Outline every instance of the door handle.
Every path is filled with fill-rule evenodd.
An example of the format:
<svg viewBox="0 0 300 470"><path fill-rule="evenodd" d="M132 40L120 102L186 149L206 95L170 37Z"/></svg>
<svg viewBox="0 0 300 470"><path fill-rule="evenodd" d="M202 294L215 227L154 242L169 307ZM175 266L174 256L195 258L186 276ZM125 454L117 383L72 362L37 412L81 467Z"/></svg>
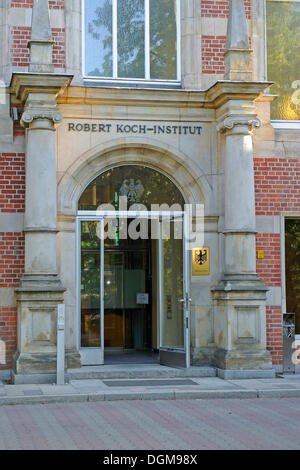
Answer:
<svg viewBox="0 0 300 470"><path fill-rule="evenodd" d="M189 305L192 300L188 295L188 294L187 292L185 298L181 299L178 300L179 303L183 303L185 304L185 308L188 308Z"/></svg>

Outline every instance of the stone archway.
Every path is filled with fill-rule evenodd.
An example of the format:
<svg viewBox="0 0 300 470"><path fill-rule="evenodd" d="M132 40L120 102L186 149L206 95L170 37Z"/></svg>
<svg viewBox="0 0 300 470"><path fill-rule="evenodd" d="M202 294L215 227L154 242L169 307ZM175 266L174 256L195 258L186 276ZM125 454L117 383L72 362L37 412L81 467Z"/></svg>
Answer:
<svg viewBox="0 0 300 470"><path fill-rule="evenodd" d="M76 226L77 204L82 193L92 180L109 168L123 164L141 164L155 169L165 174L176 184L189 204L204 203L208 213L213 204L212 190L207 178L199 165L187 156L168 146L162 146L160 142L144 139L143 140L126 138L111 142L111 144L100 145L88 151L79 157L67 170L59 182L58 187L58 226L59 230L58 239L59 248L58 253L60 270L62 283L66 289L65 297L66 313L66 340L68 349L78 348L78 331L76 303Z"/></svg>
<svg viewBox="0 0 300 470"><path fill-rule="evenodd" d="M68 215L76 215L77 209L77 202L81 194L88 184L98 175L108 169L121 163L140 164L147 165L164 173L171 178L180 189L185 196L187 202L191 204L200 203L204 203L206 207L212 205L212 189L203 171L197 163L184 154L169 146L162 146L160 142L150 141L146 139L139 141L127 138L127 139L114 140L110 145L106 144L95 147L84 154L73 163L64 174L58 185L58 213Z"/></svg>

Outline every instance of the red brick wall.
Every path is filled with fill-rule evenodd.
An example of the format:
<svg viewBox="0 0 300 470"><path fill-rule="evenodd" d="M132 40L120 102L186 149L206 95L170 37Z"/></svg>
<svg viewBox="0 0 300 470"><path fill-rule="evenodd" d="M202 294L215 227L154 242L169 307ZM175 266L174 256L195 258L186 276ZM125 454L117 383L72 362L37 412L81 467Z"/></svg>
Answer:
<svg viewBox="0 0 300 470"><path fill-rule="evenodd" d="M19 286L19 281L23 274L24 270L24 245L25 241L23 232L0 232L0 288L7 287L13 288Z"/></svg>
<svg viewBox="0 0 300 470"><path fill-rule="evenodd" d="M54 67L60 68L64 68L65 66L65 29L63 28L52 28L52 37L55 44L54 43L53 52L53 61Z"/></svg>
<svg viewBox="0 0 300 470"><path fill-rule="evenodd" d="M25 154L3 153L0 156L0 212L10 212L19 213L25 211Z"/></svg>
<svg viewBox="0 0 300 470"><path fill-rule="evenodd" d="M266 216L279 215L281 211L300 211L300 163L299 159L293 158L254 158L255 183L256 205L256 214ZM281 286L280 258L280 234L257 234L257 249L264 250L264 260L257 260L257 271L260 277L265 281L268 286ZM277 306L273 306L267 308L267 328L268 348L272 354L274 363L278 364L282 363L282 316L281 307Z"/></svg>
<svg viewBox="0 0 300 470"><path fill-rule="evenodd" d="M282 335L282 314L280 306L271 306L266 308L266 318L267 326L266 330L267 338L267 347L270 352L272 356L272 360L274 365L282 364L283 358Z"/></svg>
<svg viewBox="0 0 300 470"><path fill-rule="evenodd" d="M11 2L10 4L12 8L32 8L33 2L33 0L11 0ZM64 7L64 0L49 0L49 5L50 9L63 9Z"/></svg>
<svg viewBox="0 0 300 470"><path fill-rule="evenodd" d="M25 209L25 157L24 153L0 153L0 212L5 213L23 213ZM14 288L19 285L19 281L24 271L24 247L25 241L23 232L0 232L0 288ZM6 369L10 369L12 365L12 357L16 349L17 323L16 325L17 312L15 307L0 307L0 370ZM3 359L3 349L5 349L5 356ZM2 302L5 306L5 298Z"/></svg>
<svg viewBox="0 0 300 470"><path fill-rule="evenodd" d="M269 286L281 286L281 267L280 244L280 234L258 234L256 238L256 242L257 250L264 250L264 259L257 259L257 272L262 280Z"/></svg>
<svg viewBox="0 0 300 470"><path fill-rule="evenodd" d="M202 73L207 74L224 74L224 55L226 43L226 36L210 36L202 35Z"/></svg>
<svg viewBox="0 0 300 470"><path fill-rule="evenodd" d="M11 30L12 41L11 62L13 66L22 66L24 67L29 65L29 50L27 47L28 42L30 38L31 31L31 27L15 26Z"/></svg>
<svg viewBox="0 0 300 470"><path fill-rule="evenodd" d="M12 364L13 356L17 348L17 308L9 307L2 307L0 310L0 370L12 369Z"/></svg>
<svg viewBox="0 0 300 470"><path fill-rule="evenodd" d="M224 74L224 55L226 43L226 36L216 35L202 35L202 74ZM229 9L229 0L201 0L201 13L202 17L213 18L223 18L227 20ZM246 13L248 19L251 19L251 0L244 0ZM251 37L250 40L251 45Z"/></svg>
<svg viewBox="0 0 300 470"><path fill-rule="evenodd" d="M26 68L29 64L29 49L26 47L30 38L31 27L20 25L11 28L11 61L13 66L16 67L21 66ZM52 39L54 42L53 57L54 68L65 68L65 28L58 28L52 27ZM32 8L33 0L11 0L11 8ZM50 9L64 9L64 0L50 0L49 5Z"/></svg>
<svg viewBox="0 0 300 470"><path fill-rule="evenodd" d="M225 65L224 56L226 45L226 36L212 36L202 35L202 74L224 74L225 70ZM252 42L251 37L249 37L249 41L250 47Z"/></svg>
<svg viewBox="0 0 300 470"><path fill-rule="evenodd" d="M300 160L291 158L290 159L282 158L262 158L260 159L255 159L255 179L256 201L256 211L257 215L277 215L282 211L288 210L291 211L300 211Z"/></svg>
<svg viewBox="0 0 300 470"><path fill-rule="evenodd" d="M201 0L201 13L202 17L210 17L227 18L229 9L229 0ZM244 0L246 13L248 19L252 18L251 17L251 0Z"/></svg>
<svg viewBox="0 0 300 470"><path fill-rule="evenodd" d="M281 265L280 242L280 234L258 234L256 238L256 249L264 251L264 259L257 259L257 275L269 286L281 287ZM266 319L267 323L267 349L271 352L273 364L282 364L282 315L280 306L267 307L267 315Z"/></svg>

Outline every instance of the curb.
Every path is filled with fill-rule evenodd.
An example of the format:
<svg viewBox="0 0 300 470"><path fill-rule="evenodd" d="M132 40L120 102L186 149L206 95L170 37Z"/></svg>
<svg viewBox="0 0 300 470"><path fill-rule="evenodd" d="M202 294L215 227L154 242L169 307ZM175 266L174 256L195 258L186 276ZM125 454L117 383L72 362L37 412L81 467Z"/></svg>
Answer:
<svg viewBox="0 0 300 470"><path fill-rule="evenodd" d="M188 391L180 390L174 391L128 392L124 391L109 393L90 393L53 395L35 396L10 396L8 397L0 396L0 406L11 405L38 404L64 403L85 402L110 401L119 401L126 400L130 401L139 400L176 400L199 399L252 399L275 398L300 398L300 389L274 389L270 390L216 390Z"/></svg>

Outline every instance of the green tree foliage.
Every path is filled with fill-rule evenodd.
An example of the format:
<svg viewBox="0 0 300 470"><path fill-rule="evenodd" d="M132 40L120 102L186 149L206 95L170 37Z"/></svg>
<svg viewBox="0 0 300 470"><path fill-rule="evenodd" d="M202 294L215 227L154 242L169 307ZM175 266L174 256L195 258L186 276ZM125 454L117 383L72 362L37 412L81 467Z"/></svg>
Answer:
<svg viewBox="0 0 300 470"><path fill-rule="evenodd" d="M117 16L118 26L117 30L118 38L118 78L145 78L145 0L118 0L118 9ZM176 0L150 0L150 59L151 79L176 79ZM88 23L88 32L94 39L98 39L101 46L105 52L101 65L97 64L95 68L89 75L102 76L112 76L112 5L111 0L104 0L103 4L95 10L93 19Z"/></svg>
<svg viewBox="0 0 300 470"><path fill-rule="evenodd" d="M291 2L283 2L267 1L267 33L268 79L276 83L271 89L272 93L280 95L272 104L272 119L289 119L291 120L300 119L300 107L292 101L292 96L295 92L295 88L292 87L293 82L300 79L300 4ZM299 84L296 88L300 88Z"/></svg>

